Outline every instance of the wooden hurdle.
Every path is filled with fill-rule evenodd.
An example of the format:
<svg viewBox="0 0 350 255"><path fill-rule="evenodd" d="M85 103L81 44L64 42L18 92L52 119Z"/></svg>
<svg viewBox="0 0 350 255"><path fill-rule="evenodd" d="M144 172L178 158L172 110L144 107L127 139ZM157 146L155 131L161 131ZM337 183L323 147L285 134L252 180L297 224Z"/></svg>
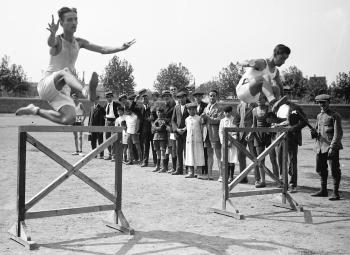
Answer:
<svg viewBox="0 0 350 255"><path fill-rule="evenodd" d="M36 243L32 241L26 228L25 220L38 218L58 216L113 210L113 222L106 222L107 226L125 233L133 234L134 230L130 226L121 209L122 203L122 151L121 136L122 128L118 127L86 126L20 126L18 130L18 147L17 190L17 219L13 226L9 229L10 238L27 248L32 249L36 247ZM29 134L27 132L111 132L115 133L111 137L89 153L76 163L72 165L47 147ZM71 176L74 175L112 202L111 204L74 208L65 208L61 209L31 212L30 209L42 199ZM57 178L28 201L25 201L26 169L26 142L28 142L63 167L66 171ZM80 169L96 156L110 145L113 145L116 157L115 164L115 182L114 195L80 171Z"/></svg>
<svg viewBox="0 0 350 255"><path fill-rule="evenodd" d="M243 219L244 215L236 208L230 198L239 197L280 193L282 194L282 203L275 206L279 206L297 211L303 211L303 207L296 202L288 192L288 144L286 141L286 137L288 128L279 127L271 128L266 127L266 128L261 127L259 128L225 128L223 136L224 143L223 146L224 150L223 160L224 164L222 190L222 202L221 209L215 208L210 208L210 211L216 213L236 218L237 219ZM242 132L255 134L255 132L273 132L279 134L275 140L259 155L256 157L242 145L239 141L228 134L228 132ZM250 171L256 167L257 166L262 167L267 175L268 175L282 187L280 188L273 188L245 191L230 192L242 179L248 175ZM228 141L230 141L253 162L245 168L231 183L228 183ZM262 161L268 154L280 144L283 146L282 181L272 172L268 169ZM233 208L233 212L226 209L227 203ZM289 203L289 207L286 203L287 200Z"/></svg>

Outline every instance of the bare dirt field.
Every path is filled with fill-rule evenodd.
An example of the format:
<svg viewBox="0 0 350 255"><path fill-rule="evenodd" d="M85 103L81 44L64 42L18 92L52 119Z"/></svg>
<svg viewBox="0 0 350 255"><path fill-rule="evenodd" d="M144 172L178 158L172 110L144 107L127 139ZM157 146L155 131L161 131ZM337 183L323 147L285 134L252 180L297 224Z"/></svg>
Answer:
<svg viewBox="0 0 350 255"><path fill-rule="evenodd" d="M16 219L16 205L18 125L53 125L37 117L17 117L4 113L0 117L0 184L0 254L119 254L301 254L350 254L350 121L343 121L344 135L340 161L342 172L341 190L342 200L333 202L325 198L312 198L309 194L317 190L320 182L315 170L315 156L312 150L313 142L309 137L309 131L305 128L303 134L304 143L299 152L299 192L293 195L294 199L304 206L305 212L295 212L272 205L281 201L280 194L257 196L232 199L236 206L245 217L244 221L209 212L207 208L220 206L221 200L221 182L201 180L150 172L154 167L143 168L123 165L123 211L130 224L135 230L135 235L131 236L117 232L105 226L101 220L111 220L111 211L30 220L26 220L32 239L39 244L38 249L30 251L9 239L7 232ZM34 207L32 211L107 204L107 200L73 175ZM65 170L28 143L27 148L27 200L51 182ZM30 133L36 138L71 163L76 162L81 157L70 155L74 150L73 134L69 133ZM100 159L94 159L80 170L113 193L114 175L114 164ZM253 176L249 175L250 184L239 184L237 190L252 190ZM84 151L88 153L90 146L85 140ZM328 189L332 189L332 181L330 177Z"/></svg>

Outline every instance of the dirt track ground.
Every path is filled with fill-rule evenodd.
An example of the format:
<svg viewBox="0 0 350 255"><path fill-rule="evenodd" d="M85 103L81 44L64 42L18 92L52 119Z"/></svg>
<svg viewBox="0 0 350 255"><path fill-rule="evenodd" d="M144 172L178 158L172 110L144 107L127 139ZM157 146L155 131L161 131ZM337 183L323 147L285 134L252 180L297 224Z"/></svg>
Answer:
<svg viewBox="0 0 350 255"><path fill-rule="evenodd" d="M123 165L123 212L136 232L133 236L118 233L106 227L101 221L110 218L111 212L94 213L30 220L26 221L32 237L40 246L37 250L29 251L9 239L7 231L14 222L16 217L17 145L17 126L22 125L52 125L48 122L36 117L17 117L3 113L0 117L0 139L2 147L0 154L0 254L140 254L350 254L350 136L350 122L343 122L344 130L343 144L345 148L341 153L342 183L341 181L342 201L331 202L324 198L311 198L310 193L315 191L319 184L319 180L314 168L315 157L312 151L312 144L307 128L303 132L304 143L299 152L299 179L300 191L292 196L305 207L306 213L294 212L272 205L280 201L280 195L270 195L240 198L232 201L245 217L242 221L208 212L209 207L219 207L221 200L221 184L216 181L209 181L152 173L152 167L144 168ZM78 179L74 175L35 206L32 211L105 204L109 202ZM27 152L27 200L65 171L28 143ZM31 133L35 137L71 163L77 161L77 156L71 156L74 147L72 133ZM113 192L113 166L111 162L96 159L80 170ZM254 189L252 185L238 184L238 190ZM89 149L89 144L85 140L84 149L86 153ZM249 176L252 184L254 176Z"/></svg>

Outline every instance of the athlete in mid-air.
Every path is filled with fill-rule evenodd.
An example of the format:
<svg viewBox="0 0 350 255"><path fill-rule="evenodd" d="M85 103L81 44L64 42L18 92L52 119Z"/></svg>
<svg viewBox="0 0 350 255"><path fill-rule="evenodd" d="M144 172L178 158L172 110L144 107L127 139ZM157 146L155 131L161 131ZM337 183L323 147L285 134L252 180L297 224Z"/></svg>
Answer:
<svg viewBox="0 0 350 255"><path fill-rule="evenodd" d="M260 93L263 93L266 97L268 101L271 106L273 111L276 111L278 107L286 102L287 98L283 97L278 100L278 96L274 94L273 86L277 86L281 88L281 82L278 67L282 66L288 58L291 52L290 48L282 44L278 44L274 49L273 54L270 58L264 59L256 59L239 62L237 64L243 67L246 67L246 71L240 80L236 88L237 97L242 101L246 103L257 103Z"/></svg>
<svg viewBox="0 0 350 255"><path fill-rule="evenodd" d="M94 44L84 39L75 37L74 34L76 32L78 21L76 8L62 7L58 12L59 19L56 24L53 14L51 23L47 28L50 32L48 40L48 44L50 48L50 61L49 66L45 73L43 78L39 82L37 88L40 98L47 101L54 110L41 109L33 104L20 108L16 111L16 115L38 115L44 118L59 124L69 125L75 122L76 115L74 102L70 96L71 88L80 91L84 97L89 98L92 102L96 96L96 88L98 84L98 76L94 71L88 86L84 86L73 74L75 73L75 63L77 59L79 51L82 48L103 54L110 54L125 50L135 43L135 40L125 43L120 47L105 47ZM56 35L60 24L63 29L63 34Z"/></svg>

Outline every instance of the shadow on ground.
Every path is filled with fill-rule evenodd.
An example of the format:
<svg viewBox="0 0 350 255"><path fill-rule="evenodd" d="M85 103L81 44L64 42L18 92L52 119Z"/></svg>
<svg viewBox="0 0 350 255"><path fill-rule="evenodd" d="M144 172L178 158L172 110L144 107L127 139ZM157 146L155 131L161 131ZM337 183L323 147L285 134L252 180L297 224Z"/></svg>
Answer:
<svg viewBox="0 0 350 255"><path fill-rule="evenodd" d="M179 254L183 253L183 249L190 248L195 248L200 251L218 255L225 254L229 247L233 245L246 249L268 252L269 251L273 252L279 249L284 248L295 250L295 247L287 246L281 243L266 241L261 241L254 239L239 239L203 235L195 233L180 231L175 232L159 230L153 231L137 231L133 237L124 243L112 242L107 243L99 242L84 244L82 242L98 240L108 237L115 237L120 234L114 233L103 233L93 237L63 241L54 243L40 244L40 246L49 249L60 250L88 254L100 255L111 254L97 251L88 251L89 247L107 246L116 245L121 245L121 248L113 254L120 255L128 254L135 246L149 245L147 246L154 244L157 248L153 250L148 249L141 252L137 252L136 254L148 254L169 252L179 250ZM160 246L164 246L164 248L160 248Z"/></svg>

